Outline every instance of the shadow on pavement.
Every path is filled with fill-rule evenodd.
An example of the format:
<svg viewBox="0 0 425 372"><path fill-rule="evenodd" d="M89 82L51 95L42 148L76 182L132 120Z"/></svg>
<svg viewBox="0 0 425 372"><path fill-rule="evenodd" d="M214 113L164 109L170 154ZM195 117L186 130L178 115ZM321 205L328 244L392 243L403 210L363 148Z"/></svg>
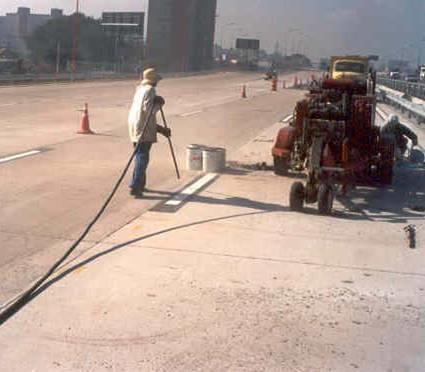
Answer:
<svg viewBox="0 0 425 372"><path fill-rule="evenodd" d="M145 193L151 194L155 194L164 195L170 197L176 194L174 192L170 192L166 191L152 189L146 188L145 191Z"/></svg>
<svg viewBox="0 0 425 372"><path fill-rule="evenodd" d="M251 164L235 162L229 162L227 167L223 174L240 176L244 175L248 175L254 172L274 172L274 167L265 163L266 162L260 163L255 163ZM293 179L305 179L308 177L305 173L293 171L290 171L283 177Z"/></svg>
<svg viewBox="0 0 425 372"><path fill-rule="evenodd" d="M266 203L245 198L237 197L232 196L221 199L210 197L202 195L195 195L190 198L190 202L194 203L198 203L214 205L220 205L246 208L253 209L260 211L269 212L289 212L289 208L282 205L270 203Z"/></svg>
<svg viewBox="0 0 425 372"><path fill-rule="evenodd" d="M70 267L56 277L51 279L45 283L37 290L30 295L25 303L11 314L8 319L14 315L26 305L54 284L67 276L76 270L105 256L131 245L145 240L172 232L207 224L209 223L234 219L249 216L266 214L276 212L288 212L289 208L284 207L280 205L256 201L244 198L230 197L223 199L216 199L211 197L197 196L193 196L191 200L194 202L218 205L225 205L237 207L242 207L257 210L252 212L236 214L220 217L201 220L164 229L111 247L105 251L98 253ZM167 199L172 193L156 190L145 190L148 192L160 195L159 198Z"/></svg>
<svg viewBox="0 0 425 372"><path fill-rule="evenodd" d="M208 219L201 220L175 226L160 230L147 235L118 244L104 251L98 253L70 267L56 277L52 278L31 295L27 302L27 304L55 284L80 268L92 263L102 258L129 246L149 239L169 233L211 223L235 219L243 217L269 214L278 211L286 211L289 209L281 206L277 209L276 205L251 201L241 198L230 198L228 202L234 205L249 206L249 208L258 207L258 211L247 213L243 213ZM331 267L346 268L364 271L388 272L405 275L413 275L423 277L423 274L403 272L390 271L375 269L368 269L357 267L334 265L319 263L291 260L283 260L265 257L243 256L245 258L280 262L293 263L322 267ZM185 250L170 248L164 248L164 250L175 251L193 252L203 254L242 258L239 256L230 254L220 253ZM205 198L203 202L211 202L211 198ZM391 188L388 191L390 196L394 192ZM308 210L306 214L318 214ZM218 200L215 204L224 203Z"/></svg>
<svg viewBox="0 0 425 372"><path fill-rule="evenodd" d="M245 169L232 167L228 167L224 170L223 174L225 175L229 175L240 176L247 175L253 172L255 170L251 170Z"/></svg>
<svg viewBox="0 0 425 372"><path fill-rule="evenodd" d="M347 211L339 214L337 217L348 219L363 219L371 221L377 221L398 224L403 224L415 221L423 221L425 217L425 177L425 169L421 166L409 164L404 164L396 168L396 174L393 186L385 188L360 187L350 193L348 197L338 196L338 201L345 207Z"/></svg>
<svg viewBox="0 0 425 372"><path fill-rule="evenodd" d="M34 292L28 300L25 305L30 302L49 288L54 284L58 282L76 270L80 268L96 261L99 259L131 245L137 243L159 236L169 233L210 223L229 220L243 217L273 213L270 211L259 211L255 212L235 214L222 217L207 219L179 225L165 229L116 245L104 251L98 253L70 267L56 277L51 279L41 286L38 290Z"/></svg>
<svg viewBox="0 0 425 372"><path fill-rule="evenodd" d="M391 223L406 223L413 220L424 221L425 213L416 213L411 209L413 204L425 204L425 169L421 166L403 166L397 169L397 175L394 186L385 189L377 188L359 188L351 193L350 198L338 198L349 212L334 215L337 218L360 220L381 221ZM169 233L215 222L229 220L248 216L261 215L279 212L288 212L289 208L278 204L268 203L232 196L221 195L225 198L215 198L202 195L196 195L191 198L192 202L214 205L222 205L247 208L255 210L250 212L236 214L220 217L200 220L167 228L114 246L102 252L96 254L72 266L48 281L32 294L23 306L31 301L50 287L76 270L130 245ZM146 191L165 198L174 194L156 190ZM306 213L310 215L318 215L314 209L306 209ZM23 307L19 307L12 316Z"/></svg>
<svg viewBox="0 0 425 372"><path fill-rule="evenodd" d="M211 193L209 194L221 196L224 198L217 198L196 194L190 196L187 200L187 202L194 203L200 203L214 205L220 205L246 208L268 212L288 212L289 208L283 206L278 204L266 203L245 198L217 193ZM174 193L147 189L140 200L161 200L165 201L176 194Z"/></svg>

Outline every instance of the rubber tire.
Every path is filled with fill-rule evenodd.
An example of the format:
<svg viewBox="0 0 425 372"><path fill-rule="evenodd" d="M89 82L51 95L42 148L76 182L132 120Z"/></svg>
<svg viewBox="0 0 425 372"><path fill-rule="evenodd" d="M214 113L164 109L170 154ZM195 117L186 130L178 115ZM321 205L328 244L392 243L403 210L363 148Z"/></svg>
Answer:
<svg viewBox="0 0 425 372"><path fill-rule="evenodd" d="M302 211L304 206L305 190L304 184L300 182L296 182L292 184L290 192L290 210L296 212L300 212Z"/></svg>
<svg viewBox="0 0 425 372"><path fill-rule="evenodd" d="M309 194L309 185L308 182L305 188L305 202L308 204L313 204L317 202L318 195L316 194L318 193L316 187L315 189L315 185L310 185L310 186L311 189Z"/></svg>
<svg viewBox="0 0 425 372"><path fill-rule="evenodd" d="M278 176L287 176L288 174L289 167L288 162L288 160L281 158L277 156L273 156L273 164L274 174L276 174Z"/></svg>
<svg viewBox="0 0 425 372"><path fill-rule="evenodd" d="M380 167L378 171L379 171L379 180L381 184L387 186L392 185L393 181L393 167L388 165L383 165L385 166Z"/></svg>
<svg viewBox="0 0 425 372"><path fill-rule="evenodd" d="M319 214L322 215L331 215L333 207L334 195L334 193L332 187L326 184L322 184L319 186L318 195L318 206Z"/></svg>

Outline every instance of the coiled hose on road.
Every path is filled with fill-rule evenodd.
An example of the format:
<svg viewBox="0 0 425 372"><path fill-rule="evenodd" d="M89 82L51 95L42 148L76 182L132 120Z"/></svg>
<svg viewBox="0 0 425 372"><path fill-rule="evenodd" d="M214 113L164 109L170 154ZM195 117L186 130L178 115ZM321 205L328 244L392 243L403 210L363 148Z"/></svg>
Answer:
<svg viewBox="0 0 425 372"><path fill-rule="evenodd" d="M81 235L65 253L64 255L55 262L47 272L31 285L29 289L26 290L14 300L1 308L0 317L0 326L4 324L9 319L25 306L31 299L33 294L53 275L60 265L64 263L67 258L72 254L85 238L103 214L115 195L123 181L131 165L138 150L139 145L134 150L123 171L110 194L94 218L87 226ZM141 139L144 136L149 122L153 114L154 109L154 105L152 105L142 130Z"/></svg>

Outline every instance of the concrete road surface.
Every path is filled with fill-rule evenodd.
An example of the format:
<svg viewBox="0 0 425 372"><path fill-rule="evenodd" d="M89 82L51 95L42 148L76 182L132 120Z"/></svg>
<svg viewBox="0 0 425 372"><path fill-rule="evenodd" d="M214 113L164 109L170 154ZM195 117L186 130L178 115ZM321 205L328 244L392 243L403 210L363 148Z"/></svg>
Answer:
<svg viewBox="0 0 425 372"><path fill-rule="evenodd" d="M333 216L318 216L315 206L308 206L304 213L291 213L288 207L289 186L301 176L277 177L270 171L252 171L252 165L264 161L271 163L270 147L281 122L270 126L230 155L231 167L206 188L194 193L190 199L171 211L162 204L148 211L94 246L82 252L58 274L30 304L0 328L0 369L10 371L263 371L313 372L318 371L423 372L425 363L425 214L414 206L425 206L425 169L423 164L401 163L397 166L394 185L386 188L359 187L346 197L338 196ZM276 101L287 102L294 93L286 92L276 96L260 97L236 109L235 115L243 115L250 132L249 115L260 117L267 114L264 107L280 107L281 115L288 111ZM417 226L417 250L409 249L403 229L409 223ZM161 187L155 194L164 204L173 196ZM421 139L425 140L420 128L414 127ZM392 108L380 106L387 114ZM191 125L205 125L202 120Z"/></svg>
<svg viewBox="0 0 425 372"><path fill-rule="evenodd" d="M0 247L0 304L9 299L25 288L71 245L95 214L112 188L132 151L127 134L127 113L136 85L135 81L113 81L19 87L1 87L0 118ZM166 98L165 111L172 129L180 166L184 167L185 146L194 143L226 147L230 153L254 137L262 130L292 111L295 102L303 94L298 91L271 93L271 83L263 81L260 74L220 73L211 75L185 78L164 79L157 91ZM128 196L127 179L108 211L86 240L81 249L91 246L135 218L158 201L158 195L149 195L144 201L135 201ZM153 151L148 186L168 191L177 191L195 175L184 172L181 182L176 181L167 143L162 140ZM86 101L89 105L91 127L98 135L86 137L75 134L80 125L81 109ZM248 100L242 100L240 96L243 83L247 86ZM37 153L23 159L18 156L32 151ZM283 77L289 81L294 79L294 74ZM307 72L297 76L309 76Z"/></svg>

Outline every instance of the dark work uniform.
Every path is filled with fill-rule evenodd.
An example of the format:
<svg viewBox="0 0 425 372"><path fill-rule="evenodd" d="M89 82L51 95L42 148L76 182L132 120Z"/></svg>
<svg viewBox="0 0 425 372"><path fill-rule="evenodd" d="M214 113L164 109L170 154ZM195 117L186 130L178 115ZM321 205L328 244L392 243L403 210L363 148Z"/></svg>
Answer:
<svg viewBox="0 0 425 372"><path fill-rule="evenodd" d="M408 137L411 141L415 147L418 143L418 138L416 134L406 126L396 121L392 121L385 124L381 129L381 133L385 135L392 136L396 145L400 150L403 155L407 149Z"/></svg>

